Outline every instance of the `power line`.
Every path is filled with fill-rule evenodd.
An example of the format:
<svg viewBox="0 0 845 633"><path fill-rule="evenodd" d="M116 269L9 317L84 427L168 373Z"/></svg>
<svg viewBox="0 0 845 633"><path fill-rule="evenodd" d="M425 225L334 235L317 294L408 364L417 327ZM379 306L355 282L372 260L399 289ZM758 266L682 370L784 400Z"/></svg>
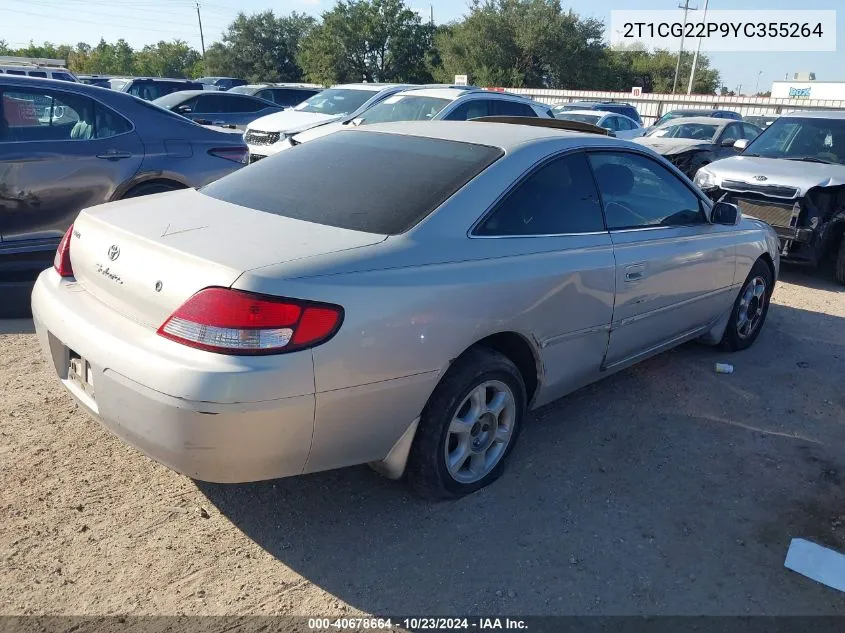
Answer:
<svg viewBox="0 0 845 633"><path fill-rule="evenodd" d="M31 12L12 9L4 9L5 12L13 13L41 18L52 19L56 19L62 21L68 21L93 25L98 26L119 26L122 28L130 28L134 29L160 33L175 34L185 36L184 31L169 30L157 28L149 28L133 25L116 25L106 22L107 23L88 20L84 20L63 16L54 16Z"/></svg>

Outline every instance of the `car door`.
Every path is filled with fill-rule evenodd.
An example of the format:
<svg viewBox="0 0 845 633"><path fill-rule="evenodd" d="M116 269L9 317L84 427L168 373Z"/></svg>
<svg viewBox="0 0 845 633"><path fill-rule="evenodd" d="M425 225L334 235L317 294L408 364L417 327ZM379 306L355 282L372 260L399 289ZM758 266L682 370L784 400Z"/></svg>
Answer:
<svg viewBox="0 0 845 633"><path fill-rule="evenodd" d="M706 201L675 174L656 159L636 151L590 151L589 158L599 190L616 260L616 293L614 314L605 366L611 370L704 332L731 305L736 261L736 230L732 227L709 224L705 212Z"/></svg>
<svg viewBox="0 0 845 633"><path fill-rule="evenodd" d="M21 88L0 84L0 219L0 231L4 241L59 239L82 208L109 201L117 186L137 173L144 156L144 147L128 120L101 103L82 94L47 87Z"/></svg>
<svg viewBox="0 0 845 633"><path fill-rule="evenodd" d="M598 194L584 152L570 152L545 161L531 170L472 231L472 238L496 240L499 254L510 253L511 265L524 268L531 285L520 290L537 298L532 307L523 314L528 335L537 342L544 375L543 384L536 401L539 406L584 385L600 376L613 310L613 295L615 268L612 243L605 227Z"/></svg>

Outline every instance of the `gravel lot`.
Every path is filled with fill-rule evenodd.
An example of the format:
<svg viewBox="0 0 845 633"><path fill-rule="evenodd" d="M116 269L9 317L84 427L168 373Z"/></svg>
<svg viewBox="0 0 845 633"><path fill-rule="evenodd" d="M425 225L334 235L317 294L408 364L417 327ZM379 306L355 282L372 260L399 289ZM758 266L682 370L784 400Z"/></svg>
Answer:
<svg viewBox="0 0 845 633"><path fill-rule="evenodd" d="M195 482L161 467L111 436L72 402L42 360L30 321L0 321L0 612L8 614L342 614L362 611L386 614L845 614L843 596L782 568L789 540L799 535L845 550L845 388L845 292L832 282L788 271L777 289L768 322L755 348L733 356L691 343L545 407L530 418L504 477L492 487L460 502L432 504L412 498L401 484L381 479L365 467L251 485L215 485ZM736 364L734 375L715 375L713 365L721 360Z"/></svg>

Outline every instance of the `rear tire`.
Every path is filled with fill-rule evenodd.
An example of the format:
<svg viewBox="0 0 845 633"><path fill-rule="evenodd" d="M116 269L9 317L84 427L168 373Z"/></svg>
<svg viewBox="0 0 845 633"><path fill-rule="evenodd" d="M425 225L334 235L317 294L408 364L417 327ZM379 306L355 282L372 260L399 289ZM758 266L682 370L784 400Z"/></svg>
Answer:
<svg viewBox="0 0 845 633"><path fill-rule="evenodd" d="M840 241L835 262L835 279L841 284L845 284L845 233L844 231Z"/></svg>
<svg viewBox="0 0 845 633"><path fill-rule="evenodd" d="M768 311L771 297L774 287L774 278L771 270L765 261L758 259L753 266L740 291L735 301L729 321L720 344L722 348L731 351L737 351L746 349L754 343L764 325Z"/></svg>
<svg viewBox="0 0 845 633"><path fill-rule="evenodd" d="M476 491L495 481L503 472L506 459L516 442L525 415L526 392L522 376L513 362L501 353L485 348L474 348L466 352L454 362L432 394L422 413L407 464L406 474L409 485L420 496L432 499L457 498Z"/></svg>
<svg viewBox="0 0 845 633"><path fill-rule="evenodd" d="M132 188L121 198L123 199L139 197L147 195L172 191L184 188L183 186L174 183L152 182L150 183L143 183Z"/></svg>

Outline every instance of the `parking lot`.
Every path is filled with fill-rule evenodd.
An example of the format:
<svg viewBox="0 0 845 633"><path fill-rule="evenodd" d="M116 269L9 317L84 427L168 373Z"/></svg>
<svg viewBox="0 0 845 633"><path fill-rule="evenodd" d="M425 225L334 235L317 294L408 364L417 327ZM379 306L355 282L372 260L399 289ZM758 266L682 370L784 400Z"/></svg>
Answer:
<svg viewBox="0 0 845 633"><path fill-rule="evenodd" d="M487 489L456 502L425 503L364 467L248 485L217 485L195 482L158 465L110 435L73 402L44 362L29 320L0 321L0 456L0 599L6 614L339 614L348 612L442 614L845 614L841 595L782 568L790 538L801 537L845 549L845 499L840 481L845 473L845 395L841 383L845 370L845 290L831 280L786 269L775 293L767 325L754 348L733 356L691 343L573 394L531 415L504 477ZM735 363L734 375L715 374L719 361Z"/></svg>

